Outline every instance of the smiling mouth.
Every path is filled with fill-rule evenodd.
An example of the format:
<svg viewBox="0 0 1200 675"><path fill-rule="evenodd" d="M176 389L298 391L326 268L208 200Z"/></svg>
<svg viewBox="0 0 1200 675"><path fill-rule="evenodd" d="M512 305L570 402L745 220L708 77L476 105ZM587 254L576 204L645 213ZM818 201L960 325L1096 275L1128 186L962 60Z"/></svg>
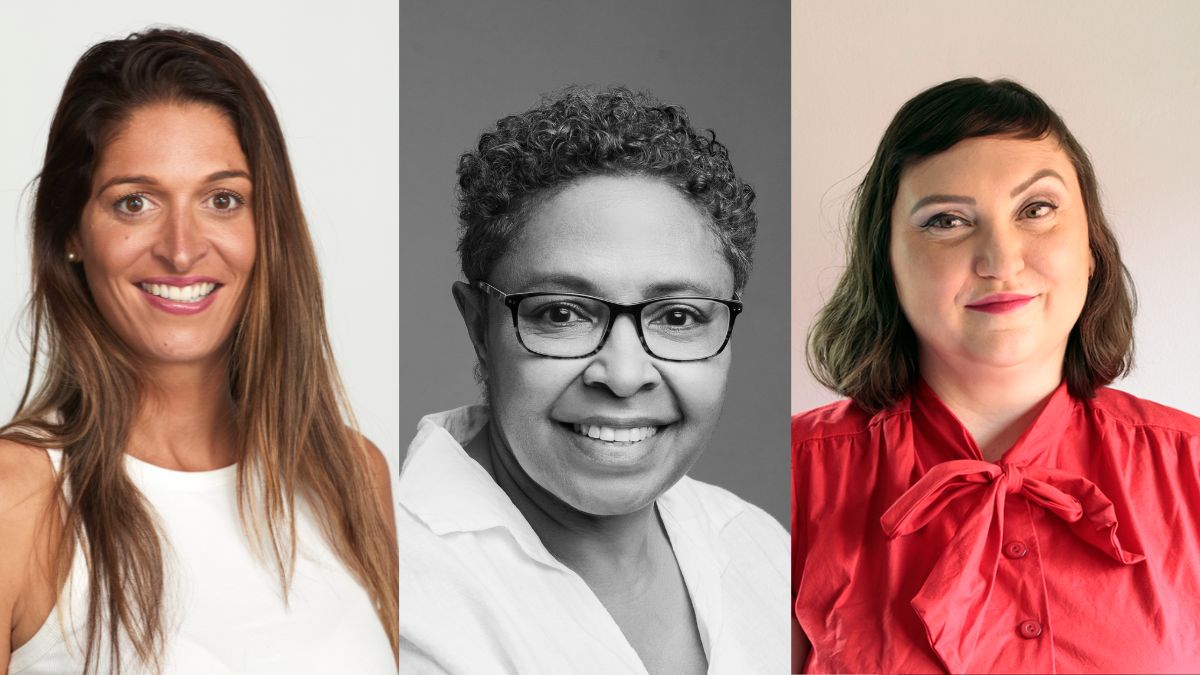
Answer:
<svg viewBox="0 0 1200 675"><path fill-rule="evenodd" d="M636 443L647 439L657 434L660 428L655 426L633 427L611 427L587 424L567 424L575 433L592 439L615 444L628 443Z"/></svg>
<svg viewBox="0 0 1200 675"><path fill-rule="evenodd" d="M164 284L141 283L137 285L145 292L168 301L183 303L198 303L215 291L221 285L210 282L202 282L183 287Z"/></svg>

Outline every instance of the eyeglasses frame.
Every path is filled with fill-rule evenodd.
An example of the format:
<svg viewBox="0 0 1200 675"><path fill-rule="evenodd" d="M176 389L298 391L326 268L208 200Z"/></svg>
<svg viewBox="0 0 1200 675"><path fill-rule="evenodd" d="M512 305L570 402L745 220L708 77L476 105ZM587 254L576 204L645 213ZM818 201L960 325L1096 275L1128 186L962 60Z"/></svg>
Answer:
<svg viewBox="0 0 1200 675"><path fill-rule="evenodd" d="M683 363L704 361L715 357L722 353L729 343L736 318L743 309L743 303L735 293L734 299L724 299L705 296L664 296L633 303L619 303L591 295L568 292L550 292L540 291L509 294L480 279L470 284L508 307L511 313L514 331L521 346L529 352L544 358L566 360L591 357L600 352L605 345L617 318L622 314L629 314L633 317L635 329L644 351L652 357L663 361ZM577 356L559 356L543 354L532 349L522 339L518 325L518 306L526 297L553 295L584 298L602 303L606 306L610 314L607 325L597 347L589 353ZM730 311L729 323L726 334L719 348L709 356L692 359L673 359L660 356L653 352L646 341L641 320L641 314L645 307L666 300L695 300L699 299L713 301L725 305Z"/></svg>

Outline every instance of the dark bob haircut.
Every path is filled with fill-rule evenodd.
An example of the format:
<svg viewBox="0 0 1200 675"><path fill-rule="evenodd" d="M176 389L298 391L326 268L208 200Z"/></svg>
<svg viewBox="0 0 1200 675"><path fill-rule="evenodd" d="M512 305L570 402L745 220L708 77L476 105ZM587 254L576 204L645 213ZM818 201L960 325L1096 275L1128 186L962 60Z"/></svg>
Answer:
<svg viewBox="0 0 1200 675"><path fill-rule="evenodd" d="M753 208L754 190L736 176L726 149L711 131L699 132L692 127L685 111L679 106L661 104L647 95L620 88L601 91L572 87L524 113L503 118L481 136L476 149L462 155L457 166L460 233L458 248L463 275L469 280L485 280L514 239L534 207L575 180L589 175L637 175L661 179L681 192L707 217L734 273L736 291L743 290L749 276L757 222Z"/></svg>
<svg viewBox="0 0 1200 675"><path fill-rule="evenodd" d="M1074 166L1087 215L1089 244L1095 263L1082 313L1070 333L1062 371L1072 396L1090 399L1096 389L1127 373L1132 365L1134 300L1132 281L1119 256L1118 245L1101 208L1096 177L1087 154L1058 115L1041 98L1016 82L1002 79L989 82L975 77L946 82L920 93L903 105L885 132L866 177L857 189L851 212L847 267L829 301L822 308L808 334L807 364L818 381L873 413L889 406L906 394L918 373L916 337L900 306L890 262L890 216L904 168L945 150L966 139L995 136L1032 140L1055 138Z"/></svg>

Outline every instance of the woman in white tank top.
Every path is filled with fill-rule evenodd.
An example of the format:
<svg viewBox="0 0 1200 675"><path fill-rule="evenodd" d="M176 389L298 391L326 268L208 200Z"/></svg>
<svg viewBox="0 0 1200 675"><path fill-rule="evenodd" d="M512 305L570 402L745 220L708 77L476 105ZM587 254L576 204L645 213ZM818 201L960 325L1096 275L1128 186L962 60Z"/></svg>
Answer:
<svg viewBox="0 0 1200 675"><path fill-rule="evenodd" d="M51 129L34 202L31 311L34 330L29 385L14 420L0 430L0 673L75 673L395 673L397 664L397 555L387 465L377 449L344 421L345 404L324 325L320 278L278 121L260 83L234 50L209 38L176 30L152 30L96 45L80 58L66 85Z"/></svg>

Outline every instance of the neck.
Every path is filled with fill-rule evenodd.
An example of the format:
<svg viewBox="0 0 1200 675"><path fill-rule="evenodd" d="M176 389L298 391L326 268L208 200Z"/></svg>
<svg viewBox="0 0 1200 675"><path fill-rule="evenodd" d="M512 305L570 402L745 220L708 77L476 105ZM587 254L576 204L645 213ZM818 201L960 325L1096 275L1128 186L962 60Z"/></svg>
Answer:
<svg viewBox="0 0 1200 675"><path fill-rule="evenodd" d="M228 370L224 361L216 364L170 364L147 366L144 371L145 380L139 406L133 418L128 439L127 452L139 459L165 468L184 471L204 471L228 466L239 459L235 447L234 418L235 408L229 389Z"/></svg>
<svg viewBox="0 0 1200 675"><path fill-rule="evenodd" d="M600 595L615 592L626 594L640 594L654 577L653 571L663 554L663 543L670 552L665 532L653 504L632 513L615 515L595 515L580 511L539 485L522 469L494 424L489 423L469 444L467 450L491 475L513 502L552 555L583 578Z"/></svg>
<svg viewBox="0 0 1200 675"><path fill-rule="evenodd" d="M1041 363L1011 367L996 367L950 362L922 349L920 356L920 375L970 433L985 460L995 462L1007 451L1033 422L1062 380L1062 358L1048 359Z"/></svg>

